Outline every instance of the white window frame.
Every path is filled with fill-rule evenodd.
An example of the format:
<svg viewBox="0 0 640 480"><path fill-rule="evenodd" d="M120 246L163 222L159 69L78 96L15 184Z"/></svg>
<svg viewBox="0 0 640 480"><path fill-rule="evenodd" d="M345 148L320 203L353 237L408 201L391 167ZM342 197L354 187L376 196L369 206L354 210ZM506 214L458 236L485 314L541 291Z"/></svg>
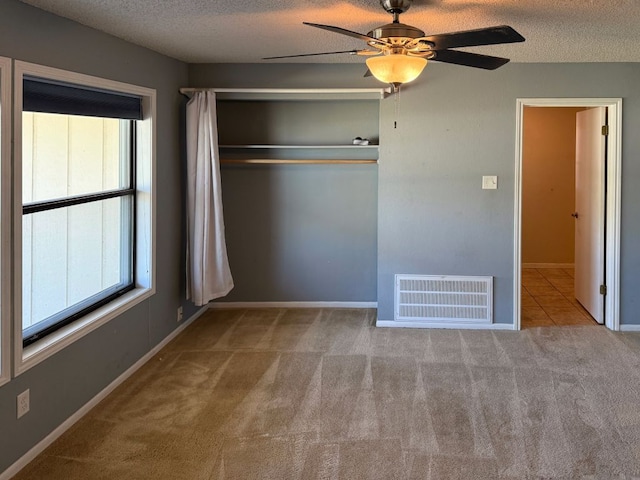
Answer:
<svg viewBox="0 0 640 480"><path fill-rule="evenodd" d="M11 278L11 230L9 226L11 222L11 97L11 59L0 56L0 273L2 281L0 288L0 386L10 381L10 348Z"/></svg>
<svg viewBox="0 0 640 480"><path fill-rule="evenodd" d="M13 232L14 268L13 286L14 318L14 372L16 376L42 361L153 295L155 291L155 211L156 113L156 90L24 62L16 61L14 69L14 138ZM135 252L136 256L134 289L111 302L23 349L22 327L22 141L23 79L25 75L38 77L142 96L143 119L137 123L136 178L136 239Z"/></svg>

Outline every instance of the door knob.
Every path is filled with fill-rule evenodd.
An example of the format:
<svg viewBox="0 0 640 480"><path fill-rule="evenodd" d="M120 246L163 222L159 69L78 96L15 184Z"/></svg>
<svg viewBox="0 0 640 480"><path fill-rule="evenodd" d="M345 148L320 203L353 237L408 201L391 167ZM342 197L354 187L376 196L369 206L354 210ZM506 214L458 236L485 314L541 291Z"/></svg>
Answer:
<svg viewBox="0 0 640 480"><path fill-rule="evenodd" d="M579 218L579 216L578 212L575 212L571 214L571 216L577 219Z"/></svg>

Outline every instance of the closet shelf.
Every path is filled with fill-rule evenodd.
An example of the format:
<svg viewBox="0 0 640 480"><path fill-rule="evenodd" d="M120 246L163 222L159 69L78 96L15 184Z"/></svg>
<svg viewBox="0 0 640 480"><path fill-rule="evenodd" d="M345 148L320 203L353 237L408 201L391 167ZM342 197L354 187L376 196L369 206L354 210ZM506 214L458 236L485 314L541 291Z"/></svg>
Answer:
<svg viewBox="0 0 640 480"><path fill-rule="evenodd" d="M215 89L218 100L224 100L217 103L219 150L221 165L343 165L347 164L376 165L379 154L379 103L386 93L384 89ZM370 145L354 145L351 140L358 137L370 140ZM183 89L183 93L188 94L193 89Z"/></svg>
<svg viewBox="0 0 640 480"><path fill-rule="evenodd" d="M349 144L335 145L285 145L263 144L246 144L244 145L219 145L219 148L224 149L376 149L380 146L376 144L362 145L355 145Z"/></svg>
<svg viewBox="0 0 640 480"><path fill-rule="evenodd" d="M277 164L284 165L288 164L307 165L317 165L321 164L325 165L334 164L377 164L377 160L369 159L221 159L219 164L226 165L240 165L263 164Z"/></svg>

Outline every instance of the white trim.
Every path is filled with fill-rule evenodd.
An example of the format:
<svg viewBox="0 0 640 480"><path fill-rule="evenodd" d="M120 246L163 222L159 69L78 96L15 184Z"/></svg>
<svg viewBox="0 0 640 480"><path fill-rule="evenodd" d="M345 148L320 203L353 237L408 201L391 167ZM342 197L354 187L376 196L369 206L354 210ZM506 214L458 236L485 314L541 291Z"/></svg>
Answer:
<svg viewBox="0 0 640 480"><path fill-rule="evenodd" d="M152 89L20 61L16 61L14 67L14 110L13 132L14 136L13 183L13 304L14 330L13 338L14 376L18 375L151 296L155 294L156 256L156 220L156 91ZM22 274L21 269L22 247L22 170L21 166L22 150L22 88L24 74L142 96L143 120L138 122L136 146L138 150L136 196L136 288L130 292L68 326L23 349L22 344Z"/></svg>
<svg viewBox="0 0 640 480"><path fill-rule="evenodd" d="M514 330L513 324L495 323L489 324L473 323L444 323L434 322L412 321L376 320L376 327L397 328L435 329L478 330Z"/></svg>
<svg viewBox="0 0 640 480"><path fill-rule="evenodd" d="M0 385L7 383L10 379L11 343L10 339L11 297L11 189L11 104L11 59L0 56L0 208L0 274L2 281L0 288Z"/></svg>
<svg viewBox="0 0 640 480"><path fill-rule="evenodd" d="M70 71L26 62L15 60L14 73L24 74L88 86L111 90L118 92L127 93L144 97L155 95L155 90L149 88L103 78ZM146 120L150 112L144 110L144 116ZM16 83L15 87L20 86L20 93L22 93L22 84L19 85ZM22 100L19 104L22 105Z"/></svg>
<svg viewBox="0 0 640 480"><path fill-rule="evenodd" d="M572 263L522 263L522 268L546 269L556 268L563 269L572 269L576 266Z"/></svg>
<svg viewBox="0 0 640 480"><path fill-rule="evenodd" d="M619 326L619 331L624 332L640 332L640 325L636 324L623 324Z"/></svg>
<svg viewBox="0 0 640 480"><path fill-rule="evenodd" d="M6 470L0 474L0 480L8 480L14 476L41 453L57 439L81 419L93 408L104 399L138 370L143 366L189 325L207 311L207 307L203 307L181 325L174 330L158 344L95 396L74 413L36 445L14 463Z"/></svg>
<svg viewBox="0 0 640 480"><path fill-rule="evenodd" d="M377 302L213 302L209 304L209 308L214 309L261 308L343 308L360 309L377 308Z"/></svg>
<svg viewBox="0 0 640 480"><path fill-rule="evenodd" d="M617 331L621 329L620 320L620 291L619 287L620 271L620 233L621 211L622 125L622 98L519 98L516 103L516 132L515 175L514 242L514 295L513 299L514 311L514 329L519 330L521 326L520 292L521 286L521 225L522 203L522 155L523 115L525 106L550 107L596 107L601 106L609 108L609 136L607 156L608 160L607 166L606 235L606 265L605 280L608 291L605 301L605 324L610 330Z"/></svg>
<svg viewBox="0 0 640 480"><path fill-rule="evenodd" d="M109 303L103 307L94 311L75 322L45 337L26 348L22 348L22 333L16 325L15 346L16 352L20 351L20 358L15 358L15 376L20 374L54 354L62 350L74 342L152 296L150 289L138 288ZM15 311L19 310L16 305Z"/></svg>

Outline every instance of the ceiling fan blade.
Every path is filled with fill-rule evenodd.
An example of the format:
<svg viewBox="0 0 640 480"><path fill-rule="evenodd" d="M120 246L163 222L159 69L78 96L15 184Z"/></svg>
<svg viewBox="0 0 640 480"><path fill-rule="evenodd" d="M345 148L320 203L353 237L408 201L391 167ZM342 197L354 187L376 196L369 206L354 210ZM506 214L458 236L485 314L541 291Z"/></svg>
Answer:
<svg viewBox="0 0 640 480"><path fill-rule="evenodd" d="M383 45L391 46L388 42L381 40L356 32L333 26L313 23L307 22L303 22L303 24L330 31L336 33L342 34L368 42L374 42Z"/></svg>
<svg viewBox="0 0 640 480"><path fill-rule="evenodd" d="M433 60L441 62L454 64L490 70L494 70L509 62L509 59L466 52L453 50L438 50Z"/></svg>
<svg viewBox="0 0 640 480"><path fill-rule="evenodd" d="M347 50L345 51L336 51L328 52L312 53L304 54L288 55L282 56L264 57L263 60L281 59L286 58L304 57L313 56L327 55L336 54L342 54L347 53L352 55L356 55L360 54L361 50Z"/></svg>
<svg viewBox="0 0 640 480"><path fill-rule="evenodd" d="M441 50L458 47L488 45L511 43L526 41L522 35L521 35L510 26L503 25L494 27L436 35L430 35L423 38L434 45L434 50Z"/></svg>

